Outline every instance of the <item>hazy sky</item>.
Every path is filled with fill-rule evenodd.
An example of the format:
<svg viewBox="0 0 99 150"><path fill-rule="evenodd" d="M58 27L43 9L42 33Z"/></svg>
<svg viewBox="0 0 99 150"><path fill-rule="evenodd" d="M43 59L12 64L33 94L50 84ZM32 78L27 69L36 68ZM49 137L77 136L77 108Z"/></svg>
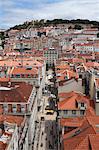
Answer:
<svg viewBox="0 0 99 150"><path fill-rule="evenodd" d="M99 21L99 0L0 0L0 28L7 28L11 26L13 26L17 24L23 23L24 21L28 21L34 19L52 19L56 18L71 19L75 19L79 18L86 19L95 20Z"/></svg>

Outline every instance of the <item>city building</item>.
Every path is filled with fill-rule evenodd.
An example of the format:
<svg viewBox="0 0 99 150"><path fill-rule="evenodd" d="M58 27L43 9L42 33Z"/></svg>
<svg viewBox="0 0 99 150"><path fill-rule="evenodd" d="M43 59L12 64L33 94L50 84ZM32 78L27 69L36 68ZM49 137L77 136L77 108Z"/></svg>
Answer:
<svg viewBox="0 0 99 150"><path fill-rule="evenodd" d="M24 144L22 140L26 140L24 139L25 137L28 141L25 142L28 143L28 146L32 146L32 144L35 134L36 122L37 118L38 104L38 89L34 86L30 84L23 82L14 82L9 80L8 82L6 81L3 82L2 80L0 83L1 87L0 88L0 93L1 97L0 102L0 108L2 108L2 113L5 115L12 115L16 117L17 116L22 116L26 118L26 123L24 127L24 130L22 127L22 132L20 133L22 137L20 143L20 147Z"/></svg>
<svg viewBox="0 0 99 150"><path fill-rule="evenodd" d="M46 59L46 64L51 67L52 65L53 67L53 65L58 58L58 50L54 48L49 48L48 50L44 51L44 56Z"/></svg>
<svg viewBox="0 0 99 150"><path fill-rule="evenodd" d="M59 97L58 108L58 118L62 118L75 117L81 117L85 115L86 113L87 108L90 106L90 101L86 96L81 93L73 92L73 91L68 93L64 93L64 92L59 94L60 98L62 95L63 100L62 98L61 101Z"/></svg>

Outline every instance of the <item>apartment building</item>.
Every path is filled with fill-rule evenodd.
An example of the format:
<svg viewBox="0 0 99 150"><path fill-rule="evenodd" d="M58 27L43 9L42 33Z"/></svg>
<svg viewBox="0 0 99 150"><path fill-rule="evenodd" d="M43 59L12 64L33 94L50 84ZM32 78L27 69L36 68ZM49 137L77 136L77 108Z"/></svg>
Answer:
<svg viewBox="0 0 99 150"><path fill-rule="evenodd" d="M88 29L84 29L83 32L85 34L95 34L95 35L99 32L98 29L99 28L93 28L95 29L90 28Z"/></svg>
<svg viewBox="0 0 99 150"><path fill-rule="evenodd" d="M15 116L6 114L5 116L5 114L1 114L0 117L0 149L3 150L22 150L20 149L27 150L29 148L28 139L28 134L27 129L28 129L26 117L20 116ZM1 111L1 106L0 109Z"/></svg>
<svg viewBox="0 0 99 150"><path fill-rule="evenodd" d="M99 149L99 145L98 143L99 137L98 133L99 117L94 115L92 116L88 116L85 118L77 118L61 120L61 125L63 129L64 127L64 131L62 135L61 134L61 139L60 144L61 142L60 149L63 150L68 150L66 149L70 150L75 149L73 150L81 149L79 150L84 149L89 150L87 149L97 150Z"/></svg>
<svg viewBox="0 0 99 150"><path fill-rule="evenodd" d="M94 83L94 95L95 105L96 115L99 115L99 78L95 78Z"/></svg>
<svg viewBox="0 0 99 150"><path fill-rule="evenodd" d="M86 90L85 88L85 93L91 97L91 99L94 99L94 83L96 76L98 78L99 75L98 74L99 70L98 72L99 68L99 63L95 62L86 62L88 63L84 63L83 65L85 69L85 84Z"/></svg>
<svg viewBox="0 0 99 150"><path fill-rule="evenodd" d="M82 82L82 78L80 78L78 77L82 74L78 73L79 72L75 69L76 67L76 65L73 65L71 61L71 64L68 65L68 61L67 59L67 65L65 60L64 62L65 62L64 64L56 65L55 70L56 68L56 79L58 80L56 80L58 88L58 93L68 91L66 92L74 91L72 90L77 91L83 93L84 93L84 88Z"/></svg>
<svg viewBox="0 0 99 150"><path fill-rule="evenodd" d="M75 144L78 142L79 143L81 142L77 140L79 139L75 137L83 136L84 138L86 135L86 133L84 131L90 128L90 123L89 121L92 116L94 120L94 117L96 117L94 109L90 106L90 99L81 93L80 92L72 91L70 92L62 92L58 94L59 101L58 104L58 138L58 149L65 150L71 150L72 148L76 150ZM68 144L69 140L75 143L72 145ZM89 134L90 134L90 130L88 133ZM98 124L97 121L96 124ZM95 134L97 134L96 132Z"/></svg>
<svg viewBox="0 0 99 150"><path fill-rule="evenodd" d="M83 44L79 43L81 44L76 44L74 45L76 50L80 52L81 53L87 53L91 51L92 53L94 50L94 48L93 43L81 43Z"/></svg>
<svg viewBox="0 0 99 150"><path fill-rule="evenodd" d="M48 50L44 51L44 56L46 59L46 64L48 64L48 66L53 66L53 65L58 58L58 50L54 48L49 48Z"/></svg>
<svg viewBox="0 0 99 150"><path fill-rule="evenodd" d="M24 82L14 82L8 81L10 82L0 82L1 85L0 90L1 99L0 100L0 108L2 108L2 113L5 115L21 116L26 117L27 122L26 120L24 127L23 125L22 131L20 131L20 137L19 146L26 147L25 143L27 143L28 147L33 145L32 144L35 134L34 136L36 125L37 116L38 102L38 90L32 85L29 84ZM26 150L25 147L24 149ZM24 143L23 141L24 139Z"/></svg>
<svg viewBox="0 0 99 150"><path fill-rule="evenodd" d="M43 89L44 91L45 83L45 70L44 66L41 68L36 69L38 68L28 68L30 67L26 68L16 68L12 69L10 73L10 77L12 80L13 81L21 82L22 81L29 83L30 83L35 86L40 88L38 88L39 90L39 96L38 94L39 98L40 99L41 99L42 93Z"/></svg>
<svg viewBox="0 0 99 150"><path fill-rule="evenodd" d="M65 93L63 92L64 93L59 93L59 97L63 97L61 98L63 99L59 100L58 105L58 118L62 118L77 117L81 117L85 115L86 111L89 106L89 99L84 95L83 94L72 91L72 92Z"/></svg>

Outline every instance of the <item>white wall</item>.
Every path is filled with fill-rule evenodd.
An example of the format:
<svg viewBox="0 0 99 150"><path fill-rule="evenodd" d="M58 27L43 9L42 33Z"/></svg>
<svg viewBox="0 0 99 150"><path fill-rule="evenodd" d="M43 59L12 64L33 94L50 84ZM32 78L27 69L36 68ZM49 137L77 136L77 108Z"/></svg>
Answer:
<svg viewBox="0 0 99 150"><path fill-rule="evenodd" d="M13 134L9 144L7 150L18 150L18 130L17 125L16 127Z"/></svg>
<svg viewBox="0 0 99 150"><path fill-rule="evenodd" d="M34 135L35 127L35 122L37 118L37 96L34 101L33 109L32 110L31 115L29 119L29 143L32 143Z"/></svg>
<svg viewBox="0 0 99 150"><path fill-rule="evenodd" d="M59 86L58 89L58 93L63 92L68 92L75 91L79 92L84 93L84 87L82 87L82 79L79 79L78 82L76 80L72 79L68 81L65 82L67 83L63 86Z"/></svg>
<svg viewBox="0 0 99 150"><path fill-rule="evenodd" d="M64 118L75 117L79 117L83 115L80 114L80 110L76 110L76 114L72 114L72 110L68 110L68 113L67 114L63 113L65 112L60 110L59 113L59 118Z"/></svg>

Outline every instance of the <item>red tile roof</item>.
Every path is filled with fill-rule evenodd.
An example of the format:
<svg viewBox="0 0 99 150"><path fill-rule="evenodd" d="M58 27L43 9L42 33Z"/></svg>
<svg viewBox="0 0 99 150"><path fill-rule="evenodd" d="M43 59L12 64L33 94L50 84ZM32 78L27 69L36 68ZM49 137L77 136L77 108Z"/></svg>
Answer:
<svg viewBox="0 0 99 150"><path fill-rule="evenodd" d="M82 126L71 131L63 136L63 138L64 150L68 150L66 149L71 150L80 150L79 147L82 148L80 147L85 147L85 149L89 148L89 144L87 144L88 142L87 140L89 139L87 138L89 134L95 134L95 129L94 131L93 125L92 127L86 119L83 121L83 122Z"/></svg>
<svg viewBox="0 0 99 150"><path fill-rule="evenodd" d="M7 145L6 142L4 145L4 143L0 141L0 150L5 150Z"/></svg>
<svg viewBox="0 0 99 150"><path fill-rule="evenodd" d="M73 118L64 118L60 119L60 124L61 126L74 127L80 127L83 121L83 118L81 117L77 117Z"/></svg>
<svg viewBox="0 0 99 150"><path fill-rule="evenodd" d="M26 74L37 75L38 73L38 69L34 68L30 70L29 70L25 68L14 68L12 72L11 73L12 75L21 74Z"/></svg>
<svg viewBox="0 0 99 150"><path fill-rule="evenodd" d="M76 96L71 96L73 97L67 98L59 102L58 103L58 110L78 110L78 108L76 108L76 103L75 99L76 101Z"/></svg>
<svg viewBox="0 0 99 150"><path fill-rule="evenodd" d="M79 126L77 127L79 128L74 129L71 131L67 133L62 136L64 148L64 150L89 150L91 146L91 149L94 150L98 150L99 148L99 141L98 143L99 139L99 116L88 116L86 117L78 119L80 118L71 118L61 119L61 125L69 127L72 125L73 125L73 119L75 123L74 126L75 127Z"/></svg>
<svg viewBox="0 0 99 150"><path fill-rule="evenodd" d="M61 75L57 76L57 80L60 81L62 81L74 78L77 79L79 78L78 73L75 72L71 70L64 70L63 72L59 71L61 72L58 71L58 73Z"/></svg>
<svg viewBox="0 0 99 150"><path fill-rule="evenodd" d="M85 61L83 59L77 58L73 58L73 63L83 63Z"/></svg>
<svg viewBox="0 0 99 150"><path fill-rule="evenodd" d="M0 78L0 82L9 82L10 80L10 78L7 78L3 77L5 78Z"/></svg>
<svg viewBox="0 0 99 150"><path fill-rule="evenodd" d="M99 67L99 63L97 62L88 62L83 64L85 65L83 66L90 67Z"/></svg>
<svg viewBox="0 0 99 150"><path fill-rule="evenodd" d="M93 109L94 108L89 106L86 110L86 115L87 117L91 116L95 116L95 110Z"/></svg>
<svg viewBox="0 0 99 150"><path fill-rule="evenodd" d="M11 123L11 124L14 124L14 125L17 124L17 126L19 126L20 127L21 125L24 124L24 117L21 117L21 116L12 116L12 115L0 115L0 123L3 123L4 124L4 122ZM9 142L10 139L7 142L5 141L4 143L3 141L0 141L0 150L6 150L9 143ZM6 135L9 136L9 138L11 138L12 137L12 133L5 131L3 132L3 135ZM6 142L6 143L5 143Z"/></svg>
<svg viewBox="0 0 99 150"><path fill-rule="evenodd" d="M99 150L99 134L91 134L93 135L89 135L89 138L91 145L92 150Z"/></svg>
<svg viewBox="0 0 99 150"><path fill-rule="evenodd" d="M21 126L22 123L24 119L24 117L20 116L6 115L0 115L0 122L4 122L5 121L9 123L18 124L16 125Z"/></svg>
<svg viewBox="0 0 99 150"><path fill-rule="evenodd" d="M62 64L57 66L54 68L62 70L66 69L70 69L70 66L66 64Z"/></svg>
<svg viewBox="0 0 99 150"><path fill-rule="evenodd" d="M65 92L59 93L58 96L60 98L67 98L72 96L74 92L72 91L67 93Z"/></svg>
<svg viewBox="0 0 99 150"><path fill-rule="evenodd" d="M87 135L79 144L75 149L76 150L89 150L89 145L88 140L89 140Z"/></svg>
<svg viewBox="0 0 99 150"><path fill-rule="evenodd" d="M24 82L11 82L11 87L9 87L9 83L7 82L0 82L1 86L0 89L1 87L0 94L0 102L13 102L11 103L16 102L20 102L18 103L23 102L27 102L32 90L33 86Z"/></svg>
<svg viewBox="0 0 99 150"><path fill-rule="evenodd" d="M87 97L80 93L72 92L71 93L69 92L71 94L70 97L68 97L63 100L59 102L58 103L58 109L61 110L75 110L79 109L76 107L76 103L77 101L87 103L87 106L89 106L89 99Z"/></svg>

